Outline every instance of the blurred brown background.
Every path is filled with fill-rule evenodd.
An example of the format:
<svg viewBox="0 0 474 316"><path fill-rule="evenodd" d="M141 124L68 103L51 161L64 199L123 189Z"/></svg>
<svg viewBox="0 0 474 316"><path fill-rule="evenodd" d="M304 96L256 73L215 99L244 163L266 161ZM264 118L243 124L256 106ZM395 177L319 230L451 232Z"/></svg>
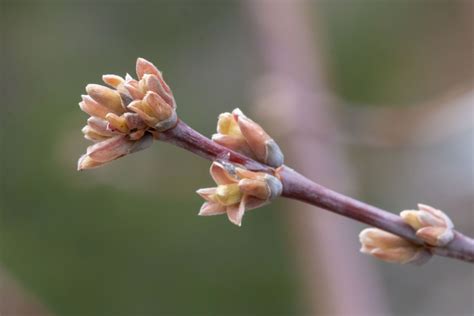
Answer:
<svg viewBox="0 0 474 316"><path fill-rule="evenodd" d="M166 144L156 143L151 149L123 158L95 171L76 172L76 161L88 144L80 132L86 118L77 105L86 83L99 83L102 73L133 74L136 57L148 58L162 70L178 101L180 118L209 137L214 131L218 114L238 106L269 129L287 155L287 162L322 184L394 212L426 203L447 211L460 231L474 237L474 71L473 67L474 9L471 1L263 1L40 1L4 0L0 2L1 65L0 264L0 316L9 315L473 315L474 271L470 264L437 257L422 268L381 263L358 252L358 231L366 226L292 201L281 201L246 215L241 229L230 224L225 217L200 218L196 215L202 201L194 192L213 183L208 173L209 163Z"/></svg>

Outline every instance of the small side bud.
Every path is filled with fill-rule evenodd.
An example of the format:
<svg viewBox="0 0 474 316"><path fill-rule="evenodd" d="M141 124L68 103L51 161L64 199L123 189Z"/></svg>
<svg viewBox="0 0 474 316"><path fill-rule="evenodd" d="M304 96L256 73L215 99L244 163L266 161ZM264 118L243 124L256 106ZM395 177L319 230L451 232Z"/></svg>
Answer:
<svg viewBox="0 0 474 316"><path fill-rule="evenodd" d="M212 177L218 186L214 188L207 188L198 190L197 193L206 200L200 210L199 215L206 216L210 215L227 214L229 220L238 226L241 226L243 216L246 211L260 207L266 204L273 198L280 195L282 187L280 182L275 176L260 172L254 172L240 167L236 167L228 163L214 162L211 167L210 172Z"/></svg>
<svg viewBox="0 0 474 316"><path fill-rule="evenodd" d="M432 256L430 252L423 247L418 246L400 237L385 231L375 228L367 228L360 233L359 238L362 245L360 252L371 255L377 258L388 262L404 264L410 263L419 265L425 263Z"/></svg>
<svg viewBox="0 0 474 316"><path fill-rule="evenodd" d="M219 117L217 127L217 133L212 136L213 140L226 147L239 152L266 164L273 167L278 167L282 165L284 161L283 153L275 141L265 132L261 126L245 116L241 110L237 108L231 113L222 113Z"/></svg>
<svg viewBox="0 0 474 316"><path fill-rule="evenodd" d="M266 162L267 155L267 151L265 143L271 139L271 138L258 124L253 121L249 119L238 109L232 111L242 133L250 147L260 161Z"/></svg>
<svg viewBox="0 0 474 316"><path fill-rule="evenodd" d="M284 158L282 151L277 144L265 131L261 126L244 115L240 109L235 109L232 113L239 126L241 132L250 148L251 148L258 160L273 167L278 167L283 164Z"/></svg>
<svg viewBox="0 0 474 316"><path fill-rule="evenodd" d="M422 204L418 204L419 210L405 210L400 213L401 218L414 229L416 230L417 236L431 246L437 246L441 247L446 245L453 240L454 236L453 230L454 226L449 217L442 211L427 205Z"/></svg>
<svg viewBox="0 0 474 316"><path fill-rule="evenodd" d="M86 154L84 154L79 158L77 166L77 170L80 171L87 169L92 169L100 166L104 164L104 163L96 161L92 159Z"/></svg>

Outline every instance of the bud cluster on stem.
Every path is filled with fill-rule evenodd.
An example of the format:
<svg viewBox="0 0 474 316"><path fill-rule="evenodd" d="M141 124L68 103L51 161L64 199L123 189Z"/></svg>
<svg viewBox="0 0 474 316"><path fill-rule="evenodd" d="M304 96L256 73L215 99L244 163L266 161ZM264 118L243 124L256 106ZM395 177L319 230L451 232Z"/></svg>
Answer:
<svg viewBox="0 0 474 316"><path fill-rule="evenodd" d="M136 64L136 72L139 80L136 80L128 74L123 78L116 75L105 75L101 78L111 88L96 84L87 84L86 89L87 95L83 95L79 105L82 110L91 116L82 130L85 138L96 143L88 148L86 153L78 160L78 170L94 168L131 153L144 149L151 145L153 138L158 133L174 127L177 123L176 108L176 103L171 90L164 80L160 71L151 62L139 57Z"/></svg>
<svg viewBox="0 0 474 316"><path fill-rule="evenodd" d="M262 127L244 115L242 111L237 108L231 113L223 113L218 117L217 134L212 135L212 140L226 147L241 153L251 158L273 167L278 167L282 165L284 161L284 157L282 152L278 145L265 131Z"/></svg>
<svg viewBox="0 0 474 316"><path fill-rule="evenodd" d="M281 196L305 202L375 227L361 231L362 252L390 262L420 264L427 261L433 254L474 262L474 239L455 231L453 223L444 212L422 204L418 204L419 210L405 210L399 216L376 207L348 197L317 184L283 164L283 154L280 148L261 126L248 118L237 108L231 113L223 113L218 117L217 133L212 136L212 141L179 120L176 114L176 103L171 90L156 67L146 60L139 58L136 67L138 81L127 74L124 78L114 75L104 75L103 80L112 88L91 84L86 87L87 93L80 104L81 109L91 116L83 130L85 138L95 142L78 161L78 170L96 167L123 156L148 147L154 139L172 143L212 162L210 173L216 183L216 187L200 189L196 192L206 200L198 214L204 216L226 214L231 222L240 226L245 212L266 204L274 198Z"/></svg>
<svg viewBox="0 0 474 316"><path fill-rule="evenodd" d="M424 204L418 204L419 210L406 210L401 212L400 215L404 220L408 224L416 231L416 235L426 243L432 246L438 246L440 247L445 246L454 239L454 225L451 220L443 211Z"/></svg>
<svg viewBox="0 0 474 316"><path fill-rule="evenodd" d="M266 173L260 172L255 172L224 162L213 162L210 171L212 177L216 183L217 187L198 189L197 193L207 201L202 206L199 215L204 216L217 215L226 213L230 221L238 226L241 226L242 218L245 212L259 207L267 203L281 194L282 188L281 182L275 177Z"/></svg>

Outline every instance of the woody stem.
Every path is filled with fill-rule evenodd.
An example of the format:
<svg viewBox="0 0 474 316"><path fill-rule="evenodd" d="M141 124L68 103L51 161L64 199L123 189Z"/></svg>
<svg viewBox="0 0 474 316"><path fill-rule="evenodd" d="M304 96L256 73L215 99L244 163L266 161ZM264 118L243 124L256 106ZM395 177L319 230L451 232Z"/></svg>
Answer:
<svg viewBox="0 0 474 316"><path fill-rule="evenodd" d="M310 180L287 166L281 166L277 172L283 186L282 196L304 202L392 233L408 240L420 246L425 244L415 236L415 231L398 216L392 213L349 197L324 187ZM185 149L203 158L213 161L224 161L240 165L249 170L275 174L275 169L235 152L212 141L196 131L180 120L175 127L165 132L159 134L159 139ZM474 239L455 231L455 237L446 247L428 247L433 254L474 263Z"/></svg>

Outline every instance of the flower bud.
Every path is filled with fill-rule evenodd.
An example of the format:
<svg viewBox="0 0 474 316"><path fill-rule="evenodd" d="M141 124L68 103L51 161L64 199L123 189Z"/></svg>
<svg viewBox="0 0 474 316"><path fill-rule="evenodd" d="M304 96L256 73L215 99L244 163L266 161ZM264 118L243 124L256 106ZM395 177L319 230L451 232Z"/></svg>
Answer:
<svg viewBox="0 0 474 316"><path fill-rule="evenodd" d="M240 137L234 137L229 135L221 134L213 134L212 136L212 140L217 143L225 147L233 150L253 159L257 159L256 157L248 145L245 139Z"/></svg>
<svg viewBox="0 0 474 316"><path fill-rule="evenodd" d="M86 95L82 95L82 102L78 103L82 111L94 117L103 118L110 112L109 109L92 99L90 96Z"/></svg>
<svg viewBox="0 0 474 316"><path fill-rule="evenodd" d="M404 264L408 263L417 264L423 264L431 257L431 253L423 247L418 246L398 236L376 228L367 228L360 233L359 238L362 245L360 252L371 255L377 258L388 262Z"/></svg>
<svg viewBox="0 0 474 316"><path fill-rule="evenodd" d="M454 234L453 230L454 226L449 217L443 212L430 206L422 204L418 204L419 210L406 210L401 212L400 215L404 221L416 230L416 235L428 244L432 246L445 246L454 238Z"/></svg>
<svg viewBox="0 0 474 316"><path fill-rule="evenodd" d="M239 185L244 192L254 196L263 200L270 200L275 198L281 195L282 189L282 185L281 181L277 178L269 174L253 172L246 169L240 168L235 168L236 175L240 178Z"/></svg>
<svg viewBox="0 0 474 316"><path fill-rule="evenodd" d="M269 188L265 181L259 180L247 179L243 179L238 182L238 187L242 193L251 194L256 197L262 200L266 200L270 198L271 193Z"/></svg>
<svg viewBox="0 0 474 316"><path fill-rule="evenodd" d="M133 100L142 100L145 94L139 87L137 82L132 82L126 82L124 85L124 87Z"/></svg>
<svg viewBox="0 0 474 316"><path fill-rule="evenodd" d="M117 134L109 129L108 128L108 123L107 121L100 118L94 117L89 117L87 121L87 125L102 135L110 137L117 135Z"/></svg>
<svg viewBox="0 0 474 316"><path fill-rule="evenodd" d="M107 108L109 109L109 111L119 115L125 112L120 95L118 92L107 87L95 84L89 84L86 86L86 90L90 97Z"/></svg>
<svg viewBox="0 0 474 316"><path fill-rule="evenodd" d="M223 214L227 214L230 221L236 225L240 226L245 211L257 208L269 202L269 200L281 194L281 182L275 177L266 173L254 172L222 162L213 162L210 172L218 187L200 189L196 192L206 200L202 206L198 215L205 216Z"/></svg>
<svg viewBox="0 0 474 316"><path fill-rule="evenodd" d="M217 130L218 133L213 135L212 139L216 142L233 150L237 151L257 160L273 167L277 167L283 165L284 157L279 147L273 139L264 131L262 127L244 115L239 109L235 109L232 113L224 113L219 116Z"/></svg>
<svg viewBox="0 0 474 316"><path fill-rule="evenodd" d="M127 133L129 132L129 128L128 127L127 122L124 116L119 116L113 113L108 113L105 118L108 121L110 129L114 131L119 131L123 133Z"/></svg>
<svg viewBox="0 0 474 316"><path fill-rule="evenodd" d="M133 143L124 135L119 135L91 146L88 147L86 154L81 157L78 162L78 170L80 170L92 168L113 160L128 153Z"/></svg>
<svg viewBox="0 0 474 316"><path fill-rule="evenodd" d="M154 138L158 138L158 133L174 127L177 123L176 104L172 92L163 79L160 71L151 63L139 57L136 66L139 82L126 73L125 78L111 74L103 75L102 79L110 88L92 83L86 86L87 95L82 95L82 100L79 104L80 108L91 116L82 131L86 138L97 143L87 149L87 153L80 158L78 164L78 170L87 169L99 166L107 162L149 146Z"/></svg>
<svg viewBox="0 0 474 316"><path fill-rule="evenodd" d="M146 102L150 107L151 108L154 115L159 121L162 121L167 119L171 116L171 112L173 111L172 107L165 102L161 96L160 96L156 93L152 91L148 91L144 98L144 102Z"/></svg>
<svg viewBox="0 0 474 316"><path fill-rule="evenodd" d="M96 161L91 158L86 154L84 155L83 155L79 158L78 163L77 170L79 171L87 169L92 169L100 166L104 164L104 163L97 161Z"/></svg>
<svg viewBox="0 0 474 316"><path fill-rule="evenodd" d="M163 79L162 73L150 62L142 58L138 58L137 60L136 67L136 72L139 79L141 79L147 74L155 75L159 80L162 86L167 93L170 93L171 91L169 87Z"/></svg>
<svg viewBox="0 0 474 316"><path fill-rule="evenodd" d="M114 88L116 88L125 82L125 80L121 77L117 75L109 74L107 74L102 76L102 80L105 81L103 82Z"/></svg>
<svg viewBox="0 0 474 316"><path fill-rule="evenodd" d="M155 117L154 116L153 111L149 105L149 104L145 102L142 100L136 100L132 102L126 107L130 110L138 114L143 121L152 128L158 121L159 120Z"/></svg>
<svg viewBox="0 0 474 316"><path fill-rule="evenodd" d="M147 60L143 58L138 58L136 64L136 73L138 78L141 79L146 74L152 74L158 77L161 76L161 75L158 69L152 63Z"/></svg>
<svg viewBox="0 0 474 316"><path fill-rule="evenodd" d="M144 99L140 101L138 100L134 101L128 105L129 109L137 113L143 121L151 127L155 128L159 131L163 131L168 129L174 126L177 122L177 117L174 109L169 105L155 92L149 91L146 95Z"/></svg>
<svg viewBox="0 0 474 316"><path fill-rule="evenodd" d="M143 91L152 91L156 93L162 97L165 102L169 104L172 108L176 108L176 104L175 103L174 98L171 92L166 90L163 85L164 81L160 80L157 76L150 74L145 74L140 82L141 83L143 87L142 88Z"/></svg>
<svg viewBox="0 0 474 316"><path fill-rule="evenodd" d="M101 165L128 154L141 150L150 146L152 142L152 138L149 134L137 141L131 141L127 135L118 135L88 147L85 155L81 156L78 162L78 170L90 169Z"/></svg>
<svg viewBox="0 0 474 316"><path fill-rule="evenodd" d="M86 126L83 127L82 132L83 133L85 138L91 141L96 142L98 142L106 139L109 137L100 134L98 133L93 129L86 125Z"/></svg>
<svg viewBox="0 0 474 316"><path fill-rule="evenodd" d="M232 183L233 184L219 185L217 188L215 194L216 201L225 206L228 206L233 204L238 203L242 200L243 193L240 189L238 184Z"/></svg>

